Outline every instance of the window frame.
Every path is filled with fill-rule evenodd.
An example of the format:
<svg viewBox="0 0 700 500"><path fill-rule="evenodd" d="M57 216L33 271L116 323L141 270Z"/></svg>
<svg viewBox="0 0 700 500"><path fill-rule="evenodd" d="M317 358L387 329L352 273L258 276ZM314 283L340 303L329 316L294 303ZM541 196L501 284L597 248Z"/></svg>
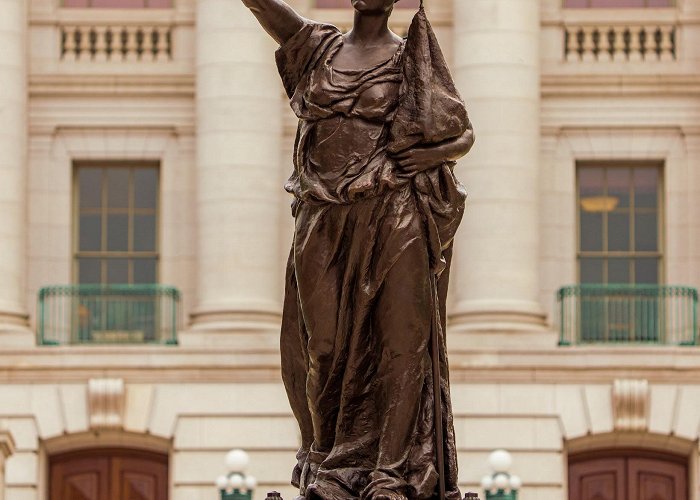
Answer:
<svg viewBox="0 0 700 500"><path fill-rule="evenodd" d="M106 10L153 10L174 9L176 0L169 0L170 5L166 7L152 7L149 5L152 0L141 0L145 3L143 7L96 7L91 4L95 1L93 0L85 0L89 5L80 7L66 6L66 0L59 0L60 8L65 9L83 9Z"/></svg>
<svg viewBox="0 0 700 500"><path fill-rule="evenodd" d="M583 160L575 162L575 186L576 204L575 208L576 226L576 269L577 283L582 284L581 267L581 258L599 258L604 261L601 285L616 284L608 281L609 274L608 263L611 258L626 258L630 260L630 279L629 284L638 284L635 276L634 261L641 258L656 258L658 263L657 272L657 286L666 283L666 262L665 185L665 166L663 161L635 160L601 160L589 161ZM623 251L608 251L608 232L607 217L603 217L602 238L602 251L581 251L581 215L582 211L580 182L579 172L585 168L602 168L606 171L605 190L607 194L607 171L616 168L649 168L656 169L658 173L657 192L657 248L656 252L631 250ZM634 217L637 211L630 196L630 247L635 249ZM630 183L630 194L634 189L634 184Z"/></svg>
<svg viewBox="0 0 700 500"><path fill-rule="evenodd" d="M668 0L669 4L670 5L657 7L648 5L651 0L643 0L645 4L644 6L633 7L615 6L616 5L601 7L592 7L590 3L594 0L585 0L588 6L582 7L571 7L567 6L568 0L561 0L561 5L563 9L570 10L609 10L616 9L620 10L659 9L669 9L676 8L677 4L676 0Z"/></svg>
<svg viewBox="0 0 700 500"><path fill-rule="evenodd" d="M81 160L73 162L73 177L72 196L73 200L72 233L72 264L71 275L73 284L81 284L79 260L83 258L92 258L101 259L100 266L100 284L108 284L106 260L111 259L125 259L129 262L128 267L128 280L126 284L131 285L135 284L134 277L133 260L140 258L146 259L151 258L155 260L155 278L153 284L160 284L161 246L160 242L161 236L161 165L159 161L98 161ZM129 203L127 208L115 209L119 212L126 210L128 217L128 240L127 251L112 251L106 250L107 228L106 220L110 212L106 194L108 183L105 173L109 168L121 168L133 171L140 168L147 169L156 169L156 194L155 205L153 209L135 209L134 204L133 190L135 181L132 173L129 177ZM88 209L100 213L101 241L99 251L86 251L80 250L80 217L82 213L80 202L80 184L79 171L84 168L98 168L103 170L103 174L101 190L101 205L99 209ZM154 251L133 251L133 218L140 211L152 211L155 218Z"/></svg>

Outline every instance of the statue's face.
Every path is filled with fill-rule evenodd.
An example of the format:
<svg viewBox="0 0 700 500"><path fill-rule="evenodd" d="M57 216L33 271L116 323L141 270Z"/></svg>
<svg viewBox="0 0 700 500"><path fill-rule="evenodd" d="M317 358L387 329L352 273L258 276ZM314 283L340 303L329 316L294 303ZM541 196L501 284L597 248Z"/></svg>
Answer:
<svg viewBox="0 0 700 500"><path fill-rule="evenodd" d="M389 13L393 10L394 3L399 0L351 0L353 8L359 12L369 14L376 14Z"/></svg>

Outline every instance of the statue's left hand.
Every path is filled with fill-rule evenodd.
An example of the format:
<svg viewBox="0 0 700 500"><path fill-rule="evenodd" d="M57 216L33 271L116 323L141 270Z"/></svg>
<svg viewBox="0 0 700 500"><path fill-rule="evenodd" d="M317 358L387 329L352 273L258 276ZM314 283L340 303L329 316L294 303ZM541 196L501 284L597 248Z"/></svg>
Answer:
<svg viewBox="0 0 700 500"><path fill-rule="evenodd" d="M428 147L422 146L415 146L395 154L391 156L396 162L404 173L409 174L413 174L438 167L448 160L444 153L440 149L440 145Z"/></svg>
<svg viewBox="0 0 700 500"><path fill-rule="evenodd" d="M467 154L474 142L474 134L470 123L469 127L461 137L445 141L441 143L427 146L423 146L417 145L400 152L396 153L391 156L405 173L412 174L438 167L448 161L455 161Z"/></svg>

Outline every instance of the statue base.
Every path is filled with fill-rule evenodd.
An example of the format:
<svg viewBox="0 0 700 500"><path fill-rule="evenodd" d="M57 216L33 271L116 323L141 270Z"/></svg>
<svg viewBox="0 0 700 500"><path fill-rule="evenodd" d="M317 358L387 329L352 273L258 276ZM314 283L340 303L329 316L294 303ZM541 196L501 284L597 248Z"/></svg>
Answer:
<svg viewBox="0 0 700 500"><path fill-rule="evenodd" d="M271 492L270 491L267 495L266 500L283 500L280 493L275 491ZM479 500L479 496L478 493L470 492L469 492L465 494L464 500Z"/></svg>

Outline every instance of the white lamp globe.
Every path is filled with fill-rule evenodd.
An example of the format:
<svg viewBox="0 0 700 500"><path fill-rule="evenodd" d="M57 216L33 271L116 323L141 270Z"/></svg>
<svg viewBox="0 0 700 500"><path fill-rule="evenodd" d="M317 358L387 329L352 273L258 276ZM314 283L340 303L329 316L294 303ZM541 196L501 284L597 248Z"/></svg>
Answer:
<svg viewBox="0 0 700 500"><path fill-rule="evenodd" d="M243 487L244 483L244 477L238 474L233 474L229 479L229 487L234 490L238 489L239 490Z"/></svg>
<svg viewBox="0 0 700 500"><path fill-rule="evenodd" d="M250 490L254 490L257 486L257 480L255 477L251 476L247 476L245 479L245 485L246 489Z"/></svg>
<svg viewBox="0 0 700 500"><path fill-rule="evenodd" d="M480 483L482 488L486 491L488 491L492 489L493 485L493 479L491 475L485 475L487 476L483 476Z"/></svg>
<svg viewBox="0 0 700 500"><path fill-rule="evenodd" d="M249 464L249 458L248 454L244 451L240 449L236 449L230 451L226 456L225 462L230 472L244 472Z"/></svg>
<svg viewBox="0 0 700 500"><path fill-rule="evenodd" d="M216 485L219 490L223 490L227 489L228 485L228 479L226 476L222 475L216 479Z"/></svg>
<svg viewBox="0 0 700 500"><path fill-rule="evenodd" d="M504 490L508 488L510 484L509 479L507 475L502 473L498 473L494 478L494 482L493 483L496 488L500 490Z"/></svg>
<svg viewBox="0 0 700 500"><path fill-rule="evenodd" d="M512 490L516 490L520 489L522 485L522 481L520 477L516 475L511 475L510 478L510 486Z"/></svg>
<svg viewBox="0 0 700 500"><path fill-rule="evenodd" d="M489 457L488 461L494 472L507 472L510 467L512 463L512 459L511 455L508 451L501 449L492 452Z"/></svg>

